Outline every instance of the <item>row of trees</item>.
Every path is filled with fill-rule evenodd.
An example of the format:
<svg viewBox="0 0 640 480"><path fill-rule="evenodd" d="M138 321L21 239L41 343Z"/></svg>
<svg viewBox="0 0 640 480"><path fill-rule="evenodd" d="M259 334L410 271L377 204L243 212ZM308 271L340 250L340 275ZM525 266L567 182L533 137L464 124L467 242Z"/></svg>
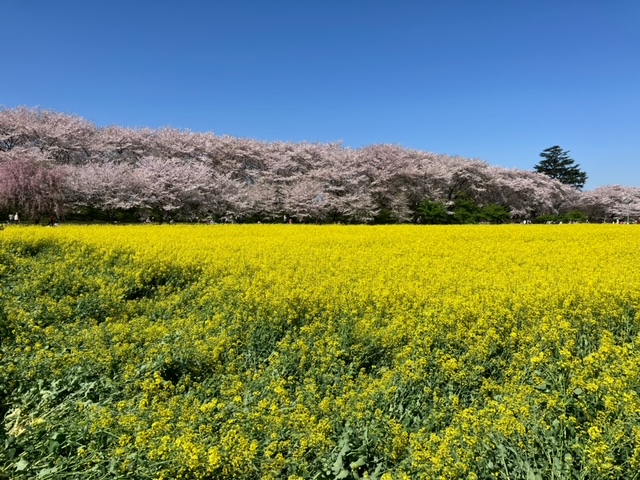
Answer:
<svg viewBox="0 0 640 480"><path fill-rule="evenodd" d="M133 129L114 126L102 128L78 117L45 110L18 108L0 110L0 208L6 212L19 211L37 221L50 215L113 220L154 218L161 221L282 221L285 217L297 222L393 222L464 223L474 221L496 222L533 219L545 215L559 215L580 207L594 220L604 220L632 208L634 215L640 214L640 193L637 188L605 187L586 193L541 173L495 167L479 161L412 150L393 145L374 145L359 149L346 148L339 144L263 142L247 139L170 129ZM432 209L438 207L441 213L434 216Z"/></svg>

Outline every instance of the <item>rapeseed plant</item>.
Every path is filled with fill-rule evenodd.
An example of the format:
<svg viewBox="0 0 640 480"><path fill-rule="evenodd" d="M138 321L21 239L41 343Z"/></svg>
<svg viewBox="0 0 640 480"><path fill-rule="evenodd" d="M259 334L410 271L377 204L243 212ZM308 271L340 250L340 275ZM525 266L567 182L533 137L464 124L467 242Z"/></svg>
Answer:
<svg viewBox="0 0 640 480"><path fill-rule="evenodd" d="M388 227L255 225L8 228L0 233L0 399L1 429L0 478L47 478L443 478L634 478L640 464L640 275L639 228L617 225Z"/></svg>

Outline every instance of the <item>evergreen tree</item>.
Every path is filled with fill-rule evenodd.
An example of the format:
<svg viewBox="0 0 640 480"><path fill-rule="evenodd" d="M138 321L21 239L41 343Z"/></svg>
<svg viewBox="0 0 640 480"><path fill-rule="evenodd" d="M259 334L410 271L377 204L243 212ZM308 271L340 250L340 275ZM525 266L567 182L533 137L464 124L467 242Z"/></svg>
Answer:
<svg viewBox="0 0 640 480"><path fill-rule="evenodd" d="M445 224L449 222L449 216L446 207L443 203L426 199L421 202L418 208L418 212L425 224Z"/></svg>
<svg viewBox="0 0 640 480"><path fill-rule="evenodd" d="M574 165L575 161L568 155L569 151L564 151L558 146L554 146L544 150L540 155L543 159L538 164L534 166L535 171L546 175L551 178L559 180L563 184L569 185L577 189L581 189L584 185L587 179L587 174L581 170L577 164Z"/></svg>

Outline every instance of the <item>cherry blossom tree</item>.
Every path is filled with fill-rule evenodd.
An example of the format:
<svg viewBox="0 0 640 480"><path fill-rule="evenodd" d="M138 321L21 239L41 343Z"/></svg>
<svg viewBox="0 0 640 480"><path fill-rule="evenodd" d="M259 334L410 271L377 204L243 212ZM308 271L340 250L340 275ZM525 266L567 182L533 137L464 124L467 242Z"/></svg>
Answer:
<svg viewBox="0 0 640 480"><path fill-rule="evenodd" d="M208 219L212 221L233 222L237 222L251 216L254 209L253 199L248 186L244 183L238 180L230 173L220 173L213 171L206 210Z"/></svg>
<svg viewBox="0 0 640 480"><path fill-rule="evenodd" d="M35 142L36 136L33 127L37 121L37 112L25 107L21 107L14 109L0 109L0 151L7 152L17 147L28 148Z"/></svg>
<svg viewBox="0 0 640 480"><path fill-rule="evenodd" d="M90 157L92 161L102 162L123 163L135 164L142 158L151 154L151 149L154 144L153 140L154 134L153 130L149 129L133 129L116 126L110 126L99 129L92 142L89 147Z"/></svg>
<svg viewBox="0 0 640 480"><path fill-rule="evenodd" d="M212 182L212 170L206 165L199 162L190 162L187 167L182 160L174 158L166 159L155 157L144 157L139 161L134 169L133 174L138 188L137 195L139 199L141 208L147 209L161 219L168 218L173 218L194 220L206 213Z"/></svg>
<svg viewBox="0 0 640 480"><path fill-rule="evenodd" d="M64 173L67 204L69 210L78 213L85 214L92 218L104 212L109 220L115 218L116 213L140 208L142 204L140 196L141 187L135 174L133 165L109 161L101 163L94 162L83 165L64 166Z"/></svg>
<svg viewBox="0 0 640 480"><path fill-rule="evenodd" d="M512 217L519 219L531 219L541 215L554 215L571 209L575 204L580 194L575 189L556 180L541 174L517 169L508 169L496 167L487 167L488 182L485 198L487 202L510 207Z"/></svg>
<svg viewBox="0 0 640 480"><path fill-rule="evenodd" d="M334 145L326 151L321 165L314 171L313 175L316 185L322 186L320 190L314 190L313 205L318 212L317 217L319 221L343 221L357 223L370 223L380 211L372 195L371 185L374 174L367 162L363 160L358 151L340 148Z"/></svg>
<svg viewBox="0 0 640 480"><path fill-rule="evenodd" d="M42 216L56 214L59 218L64 212L64 198L63 175L59 167L53 166L42 160L41 155L37 152L25 150L13 150L9 152L0 152L0 208L25 214L38 223Z"/></svg>
<svg viewBox="0 0 640 480"><path fill-rule="evenodd" d="M577 203L580 209L586 213L592 221L600 221L604 222L617 221L637 221L640 217L640 188L636 187L626 187L618 185L609 185L600 187L583 193Z"/></svg>
<svg viewBox="0 0 640 480"><path fill-rule="evenodd" d="M93 124L79 117L46 110L21 108L10 110L6 109L0 111L0 151L8 151L16 147L31 148L37 148L42 153L43 157L57 163L83 163L88 159L89 153L86 147L91 144L97 129Z"/></svg>

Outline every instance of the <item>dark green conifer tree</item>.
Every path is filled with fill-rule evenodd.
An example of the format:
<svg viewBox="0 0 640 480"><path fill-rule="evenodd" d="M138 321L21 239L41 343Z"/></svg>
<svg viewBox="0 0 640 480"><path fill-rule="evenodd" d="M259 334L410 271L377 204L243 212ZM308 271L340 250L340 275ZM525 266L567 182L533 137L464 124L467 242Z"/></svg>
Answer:
<svg viewBox="0 0 640 480"><path fill-rule="evenodd" d="M535 171L546 175L563 183L571 186L577 189L581 189L584 185L587 179L587 174L581 170L579 165L568 155L569 151L565 151L559 146L554 146L544 150L540 155L543 159L538 164L534 166Z"/></svg>

